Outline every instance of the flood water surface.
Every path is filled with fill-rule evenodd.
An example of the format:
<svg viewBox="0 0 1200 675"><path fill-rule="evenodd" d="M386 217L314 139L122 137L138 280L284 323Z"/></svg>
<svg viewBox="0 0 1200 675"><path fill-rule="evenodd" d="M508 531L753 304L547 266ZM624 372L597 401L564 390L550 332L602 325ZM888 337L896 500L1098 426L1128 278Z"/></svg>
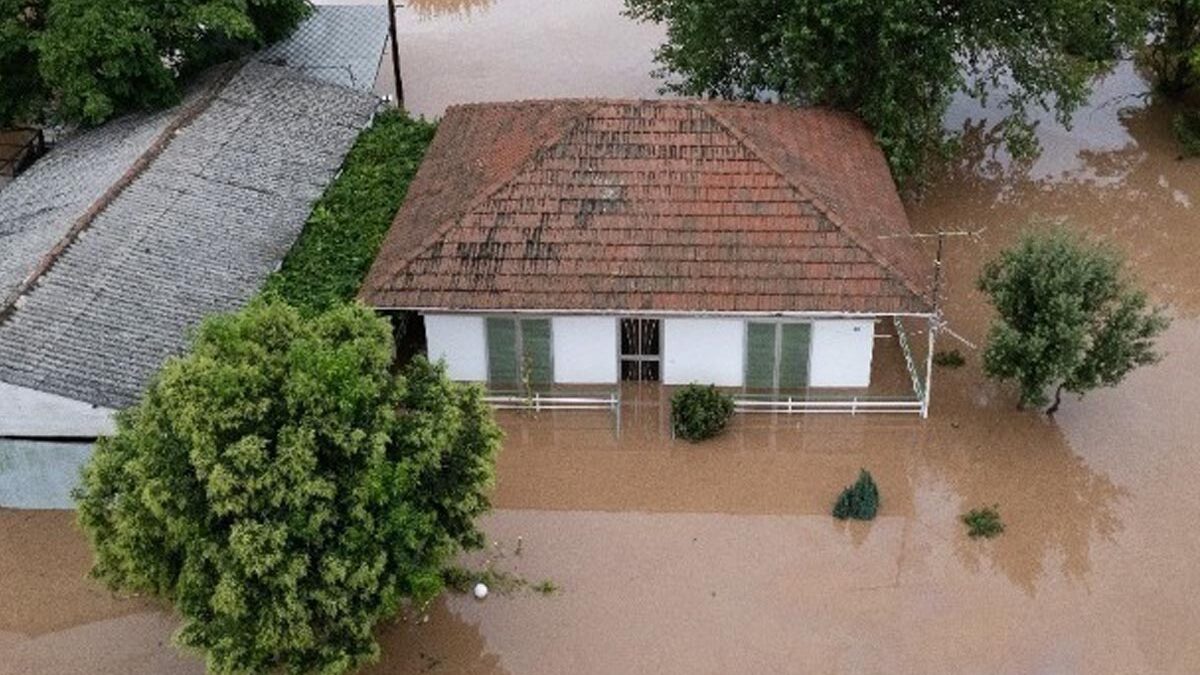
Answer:
<svg viewBox="0 0 1200 675"><path fill-rule="evenodd" d="M1121 387L1066 401L1056 420L1016 410L1014 392L984 381L977 351L944 335L940 347L961 349L968 363L958 370L935 369L932 418L740 416L721 440L695 446L670 440L660 396L633 397L622 412L620 436L607 414L501 415L508 437L498 468L496 511L482 522L493 544L464 561L558 587L548 595L527 588L495 593L483 602L450 593L423 612L380 627L381 673L720 673L731 672L1200 673L1200 565L1199 427L1195 422L1200 383L1200 217L1200 163L1178 161L1167 123L1173 110L1147 101L1145 83L1126 67L1103 85L1072 131L1047 122L1038 130L1048 154L1028 167L991 152L982 129L968 138L965 157L907 205L916 230L982 230L980 237L948 239L945 307L950 328L973 344L982 344L991 314L972 285L981 265L1029 227L1061 222L1121 249L1155 301L1169 306L1176 322L1162 339L1164 362L1135 372ZM475 98L652 91L644 72L654 34L599 31L589 17L594 9L615 22L617 2L569 0L531 20L536 4L526 0L484 2L414 3L406 32L412 98L432 112L449 102ZM116 600L86 579L87 548L69 518L60 513L0 511L0 672L198 672L202 664L165 644L173 625L169 614L142 600ZM841 524L826 515L837 493L862 467L872 470L882 493L881 517L870 523ZM1007 530L990 542L969 540L958 517L970 508L996 505ZM611 63L592 63L563 45L603 45L623 54ZM985 112L962 104L949 116L952 127L974 123Z"/></svg>

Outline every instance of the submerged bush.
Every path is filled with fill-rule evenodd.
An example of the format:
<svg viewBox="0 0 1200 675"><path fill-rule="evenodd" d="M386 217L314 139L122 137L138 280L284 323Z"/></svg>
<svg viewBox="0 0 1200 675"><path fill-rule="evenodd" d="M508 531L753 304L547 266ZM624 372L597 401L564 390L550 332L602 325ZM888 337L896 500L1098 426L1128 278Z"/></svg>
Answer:
<svg viewBox="0 0 1200 675"><path fill-rule="evenodd" d="M953 369L961 367L966 364L966 360L959 350L954 349L947 351L940 351L936 352L933 358L934 364L939 366Z"/></svg>
<svg viewBox="0 0 1200 675"><path fill-rule="evenodd" d="M1180 144L1183 156L1200 156L1200 110L1180 113L1174 118L1173 125L1175 134Z"/></svg>
<svg viewBox="0 0 1200 675"><path fill-rule="evenodd" d="M973 509L961 517L962 522L968 527L968 536L973 539L978 538L992 538L1002 533L1005 529L996 507L986 507L977 509Z"/></svg>
<svg viewBox="0 0 1200 675"><path fill-rule="evenodd" d="M716 389L715 385L706 385L690 384L676 391L672 397L671 408L672 427L676 436L695 442L710 438L721 432L727 424L734 410L734 403L732 397Z"/></svg>
<svg viewBox="0 0 1200 675"><path fill-rule="evenodd" d="M832 515L841 520L851 518L859 520L873 520L877 513L879 504L879 495L877 487L870 473L862 468L856 482L843 490L833 508Z"/></svg>

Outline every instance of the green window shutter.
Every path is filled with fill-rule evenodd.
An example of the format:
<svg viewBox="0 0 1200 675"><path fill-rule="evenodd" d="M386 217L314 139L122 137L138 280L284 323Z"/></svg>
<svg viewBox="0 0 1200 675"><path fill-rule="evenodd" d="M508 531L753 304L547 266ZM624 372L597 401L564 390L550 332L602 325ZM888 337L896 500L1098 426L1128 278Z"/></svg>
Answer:
<svg viewBox="0 0 1200 675"><path fill-rule="evenodd" d="M747 326L747 346L745 370L745 387L755 389L769 389L774 388L775 350L776 328L775 324L749 322Z"/></svg>
<svg viewBox="0 0 1200 675"><path fill-rule="evenodd" d="M550 319L523 319L521 323L521 333L524 363L528 364L530 383L534 385L548 385L552 383L553 377L551 355L552 349Z"/></svg>
<svg viewBox="0 0 1200 675"><path fill-rule="evenodd" d="M486 322L486 333L488 360L488 381L492 384L514 386L520 382L516 351L517 329L515 319L509 318L487 317Z"/></svg>
<svg viewBox="0 0 1200 675"><path fill-rule="evenodd" d="M811 324L805 323L786 323L781 325L782 340L779 369L779 388L784 389L802 389L808 386L809 350L811 331Z"/></svg>

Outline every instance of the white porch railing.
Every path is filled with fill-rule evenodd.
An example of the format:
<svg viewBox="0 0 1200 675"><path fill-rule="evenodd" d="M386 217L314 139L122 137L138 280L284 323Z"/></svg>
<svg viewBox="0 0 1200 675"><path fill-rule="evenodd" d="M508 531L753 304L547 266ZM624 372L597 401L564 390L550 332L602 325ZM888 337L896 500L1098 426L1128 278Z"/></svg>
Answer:
<svg viewBox="0 0 1200 675"><path fill-rule="evenodd" d="M767 398L749 398L734 396L735 412L744 413L771 413L794 414L808 413L867 414L872 413L921 414L923 406L921 400L891 400L863 399L852 397L845 399L813 400L791 397Z"/></svg>
<svg viewBox="0 0 1200 675"><path fill-rule="evenodd" d="M484 400L497 409L520 409L538 412L546 410L620 410L620 397L614 393L603 395L564 395L544 394L536 392L528 396L519 394L495 393L486 395Z"/></svg>

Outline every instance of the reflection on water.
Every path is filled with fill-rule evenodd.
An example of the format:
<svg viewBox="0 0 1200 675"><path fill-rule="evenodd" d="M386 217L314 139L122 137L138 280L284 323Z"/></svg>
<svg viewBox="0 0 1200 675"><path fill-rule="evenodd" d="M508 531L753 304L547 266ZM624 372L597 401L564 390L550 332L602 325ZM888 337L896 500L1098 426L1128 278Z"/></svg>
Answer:
<svg viewBox="0 0 1200 675"><path fill-rule="evenodd" d="M492 4L494 0L407 0L404 5L411 8L421 17L433 17L447 15L470 16L475 12L486 11Z"/></svg>
<svg viewBox="0 0 1200 675"><path fill-rule="evenodd" d="M448 105L475 102L574 97L658 98L659 81L652 77L654 49L662 42L666 31L660 26L635 22L622 16L623 0L495 0L489 3L474 0L422 0L398 11L398 34L406 106L412 113L432 118L440 117ZM390 67L381 68L377 91L392 92ZM447 11L461 5L464 11Z"/></svg>

